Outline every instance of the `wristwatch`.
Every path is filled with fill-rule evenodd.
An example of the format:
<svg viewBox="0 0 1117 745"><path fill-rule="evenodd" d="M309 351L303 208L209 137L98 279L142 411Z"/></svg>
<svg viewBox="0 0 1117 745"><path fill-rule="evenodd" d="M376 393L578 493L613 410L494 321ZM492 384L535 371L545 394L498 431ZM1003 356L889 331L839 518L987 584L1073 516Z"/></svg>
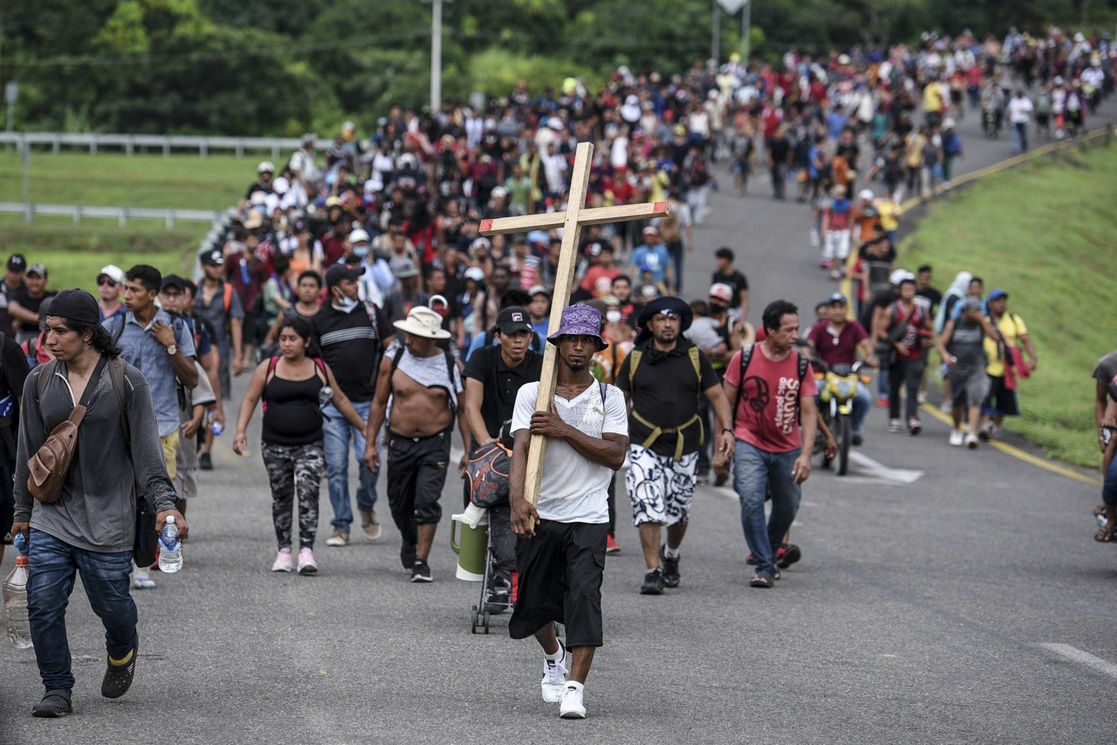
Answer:
<svg viewBox="0 0 1117 745"><path fill-rule="evenodd" d="M178 348L174 343L165 348L169 356L173 356L178 353Z"/></svg>

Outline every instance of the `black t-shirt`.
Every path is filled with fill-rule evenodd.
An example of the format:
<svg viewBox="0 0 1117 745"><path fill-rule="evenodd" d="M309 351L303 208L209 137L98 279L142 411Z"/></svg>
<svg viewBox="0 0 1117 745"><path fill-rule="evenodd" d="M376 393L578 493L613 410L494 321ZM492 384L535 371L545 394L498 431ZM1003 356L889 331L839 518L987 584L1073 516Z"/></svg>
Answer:
<svg viewBox="0 0 1117 745"><path fill-rule="evenodd" d="M925 298L929 304L928 309L930 313L934 313L937 307L942 302L943 294L933 287L928 286L926 289L921 290L917 290L917 297Z"/></svg>
<svg viewBox="0 0 1117 745"><path fill-rule="evenodd" d="M630 396L634 411L646 420L660 427L671 428L683 425L697 413L698 401L704 391L721 383L705 354L699 354L700 375L696 375L688 349L694 345L679 343L673 351L665 354L654 350L654 341L649 340L636 348L642 353L633 378L630 372L633 352L627 356L616 375L616 385ZM703 427L697 420L682 431L684 455L698 451ZM651 446L652 453L669 457L674 457L678 435L662 433ZM630 415L630 435L632 443L643 444L653 429Z"/></svg>
<svg viewBox="0 0 1117 745"><path fill-rule="evenodd" d="M739 305L739 293L742 289L747 291L749 288L747 278L739 271L735 269L730 274L724 275L717 271L712 274L712 283L721 283L729 285L733 290L734 301L731 306L732 307Z"/></svg>
<svg viewBox="0 0 1117 745"><path fill-rule="evenodd" d="M28 310L37 314L43 301L55 295L55 291L44 291L40 297L36 298L32 298L29 294L27 288L23 286L9 298L19 303L23 309Z"/></svg>
<svg viewBox="0 0 1117 745"><path fill-rule="evenodd" d="M1092 375L1096 382L1106 387L1111 399L1117 400L1117 350L1106 355L1099 360Z"/></svg>
<svg viewBox="0 0 1117 745"><path fill-rule="evenodd" d="M769 153L774 165L786 165L791 147L790 143L786 137L774 137L768 143Z"/></svg>
<svg viewBox="0 0 1117 745"><path fill-rule="evenodd" d="M541 375L542 355L528 348L524 361L517 367L511 369L503 362L500 345L482 347L474 352L467 361L463 377L479 380L483 387L481 414L490 437L498 437L502 424L512 418L518 389L527 383L539 381Z"/></svg>
<svg viewBox="0 0 1117 745"><path fill-rule="evenodd" d="M30 371L24 352L14 339L5 334L3 338L2 361L2 374L0 374L0 465L0 472L7 467L9 476L14 466L19 410L18 397L22 395L25 381Z"/></svg>
<svg viewBox="0 0 1117 745"><path fill-rule="evenodd" d="M870 303L866 305L863 309L861 318L858 319L867 331L872 332L872 320L875 308L888 308L899 296L895 289L890 286L886 288L873 293Z"/></svg>
<svg viewBox="0 0 1117 745"><path fill-rule="evenodd" d="M363 306L359 305L349 312L339 310L330 305L326 306L310 319L319 340L322 352L322 359L329 365L342 392L353 402L366 402L373 398L375 391L375 379L381 353L379 338Z"/></svg>

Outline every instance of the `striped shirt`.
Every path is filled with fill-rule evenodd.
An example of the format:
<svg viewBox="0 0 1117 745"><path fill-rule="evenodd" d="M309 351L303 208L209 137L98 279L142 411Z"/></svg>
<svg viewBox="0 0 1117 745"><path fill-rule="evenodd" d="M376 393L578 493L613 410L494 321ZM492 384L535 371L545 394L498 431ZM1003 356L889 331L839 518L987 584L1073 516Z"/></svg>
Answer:
<svg viewBox="0 0 1117 745"><path fill-rule="evenodd" d="M323 360L329 365L342 392L353 402L371 401L375 391L375 375L380 359L380 343L377 333L362 304L358 303L354 308L348 311L339 309L331 305L324 306L321 311L310 319L320 342Z"/></svg>

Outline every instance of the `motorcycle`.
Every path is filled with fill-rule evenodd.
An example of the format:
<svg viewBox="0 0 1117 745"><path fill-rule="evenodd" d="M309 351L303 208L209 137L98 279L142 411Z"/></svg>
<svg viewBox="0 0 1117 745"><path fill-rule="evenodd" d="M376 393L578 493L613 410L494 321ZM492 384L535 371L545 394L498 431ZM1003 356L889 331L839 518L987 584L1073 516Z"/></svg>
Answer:
<svg viewBox="0 0 1117 745"><path fill-rule="evenodd" d="M829 466L832 460L837 460L837 475L842 476L848 474L849 454L852 438L852 410L858 383L870 384L871 376L860 374L864 364L860 361L851 365L837 365L830 367L818 360L814 361L819 390L819 413L831 432L837 444L837 454L831 459L824 452L822 464L824 468ZM816 443L816 453L821 451Z"/></svg>

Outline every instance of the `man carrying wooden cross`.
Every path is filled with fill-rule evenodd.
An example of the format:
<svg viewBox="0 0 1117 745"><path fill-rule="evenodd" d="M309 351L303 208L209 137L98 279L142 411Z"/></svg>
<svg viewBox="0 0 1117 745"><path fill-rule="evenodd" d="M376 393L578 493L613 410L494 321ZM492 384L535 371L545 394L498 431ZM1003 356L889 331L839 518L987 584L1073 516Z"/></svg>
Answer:
<svg viewBox="0 0 1117 745"><path fill-rule="evenodd" d="M588 367L594 353L608 346L601 335L602 315L591 306L573 305L562 312L560 329L548 338L557 347L558 367L553 402L548 411L535 411L540 383L524 384L517 396L511 427L515 440L510 473L511 526L517 537L518 596L509 625L510 637L520 639L534 635L544 650L544 676L541 683L543 701L560 703L561 718L584 718L583 688L597 647L603 645L601 594L608 526L608 490L613 474L623 463L628 446L628 421L624 396L616 387L596 382ZM548 437L537 509L524 497L530 436ZM564 623L573 660L567 680L566 649L555 636L554 622Z"/></svg>

